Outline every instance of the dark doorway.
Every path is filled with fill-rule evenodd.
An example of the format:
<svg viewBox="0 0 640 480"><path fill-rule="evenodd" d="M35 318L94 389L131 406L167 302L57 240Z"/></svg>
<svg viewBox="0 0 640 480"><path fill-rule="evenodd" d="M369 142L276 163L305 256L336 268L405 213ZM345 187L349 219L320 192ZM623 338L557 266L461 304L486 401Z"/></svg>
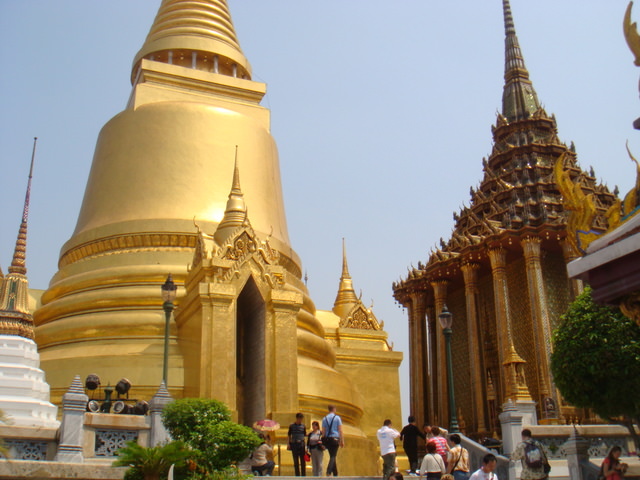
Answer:
<svg viewBox="0 0 640 480"><path fill-rule="evenodd" d="M265 417L265 402L266 390L265 367L265 303L252 277L250 277L237 300L236 339L236 377L237 383L236 402L238 413L238 423L250 426L255 421Z"/></svg>

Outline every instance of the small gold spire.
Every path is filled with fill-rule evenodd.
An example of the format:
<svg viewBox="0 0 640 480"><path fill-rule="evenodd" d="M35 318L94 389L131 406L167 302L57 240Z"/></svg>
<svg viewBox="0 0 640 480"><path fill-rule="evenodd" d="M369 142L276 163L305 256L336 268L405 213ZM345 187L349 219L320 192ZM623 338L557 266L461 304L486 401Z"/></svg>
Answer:
<svg viewBox="0 0 640 480"><path fill-rule="evenodd" d="M334 303L333 312L341 318L345 317L358 302L358 299L353 288L352 279L349 273L347 260L345 240L343 237L343 248L342 271L338 292Z"/></svg>
<svg viewBox="0 0 640 480"><path fill-rule="evenodd" d="M240 78L251 78L251 68L239 45L228 6L226 0L163 0L152 26L143 46L136 55L133 64L132 80L135 78L139 62L144 58L191 67L236 76ZM195 56L195 67L191 65L193 53ZM179 61L181 56L185 59L184 64Z"/></svg>
<svg viewBox="0 0 640 480"><path fill-rule="evenodd" d="M8 269L9 273L15 273L26 274L26 256L27 234L27 225L29 205L33 168L36 148L37 138L35 136L33 144L32 156L31 161L27 187L23 209L23 213L13 257L12 262Z"/></svg>
<svg viewBox="0 0 640 480"><path fill-rule="evenodd" d="M247 218L247 210L240 184L239 170L238 165L238 147L236 144L236 148L232 186L228 198L224 215L214 235L215 241L220 245L235 228L245 225Z"/></svg>
<svg viewBox="0 0 640 480"><path fill-rule="evenodd" d="M0 335L15 335L33 339L34 335L33 318L30 312L28 302L28 281L26 275L26 262L27 226L31 185L37 138L34 138L33 149L22 218L12 262L8 269L8 274L1 279L0 286Z"/></svg>

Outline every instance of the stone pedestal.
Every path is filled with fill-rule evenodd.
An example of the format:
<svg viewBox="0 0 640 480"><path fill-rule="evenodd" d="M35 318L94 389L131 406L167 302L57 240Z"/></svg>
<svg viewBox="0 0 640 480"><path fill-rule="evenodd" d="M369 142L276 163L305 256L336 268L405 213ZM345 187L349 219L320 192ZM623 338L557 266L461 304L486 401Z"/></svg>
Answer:
<svg viewBox="0 0 640 480"><path fill-rule="evenodd" d="M522 425L525 426L538 425L538 422L536 410L536 401L516 400L515 405L516 409L522 414Z"/></svg>
<svg viewBox="0 0 640 480"><path fill-rule="evenodd" d="M57 412L57 407L49 402L49 386L46 382L44 372L39 368L40 360L35 341L16 335L0 335L0 405L5 415L13 426L30 426L56 428L60 425L56 418Z"/></svg>
<svg viewBox="0 0 640 480"><path fill-rule="evenodd" d="M513 402L509 400L503 406L503 411L499 416L502 429L503 451L506 456L510 455L521 440L521 434L523 422L523 412L520 411Z"/></svg>
<svg viewBox="0 0 640 480"><path fill-rule="evenodd" d="M566 457L569 471L569 478L573 480L584 480L585 476L581 464L589 462L589 455L588 450L590 445L589 441L579 435L575 429L563 447L566 453Z"/></svg>
<svg viewBox="0 0 640 480"><path fill-rule="evenodd" d="M165 406L173 401L173 399L169 393L163 380L158 390L150 402L150 408L151 430L150 434L149 447L153 447L157 445L169 442L171 439L162 422L161 417L162 412Z"/></svg>
<svg viewBox="0 0 640 480"><path fill-rule="evenodd" d="M68 391L63 396L63 417L60 435L60 442L57 454L55 460L59 462L76 463L80 463L84 462L83 449L84 419L87 403L89 398L84 392L83 386L79 375L76 375Z"/></svg>

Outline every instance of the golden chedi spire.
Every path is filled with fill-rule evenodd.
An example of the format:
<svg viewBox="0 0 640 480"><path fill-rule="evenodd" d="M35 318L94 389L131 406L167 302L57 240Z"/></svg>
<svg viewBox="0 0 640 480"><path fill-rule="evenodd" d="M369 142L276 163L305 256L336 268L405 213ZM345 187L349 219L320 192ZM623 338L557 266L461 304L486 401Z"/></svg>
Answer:
<svg viewBox="0 0 640 480"><path fill-rule="evenodd" d="M161 378L149 374L163 358L164 320L162 311L157 309L159 289L169 271L179 286L177 304L184 294L183 285L197 240L193 217L204 231L215 232L225 213L236 145L243 155L243 199L251 214L251 227L277 251L291 279L301 277L300 260L290 245L284 206L277 148L270 132L270 111L260 105L267 86L249 79L249 65L239 47L225 0L164 0L144 45L135 58L133 89L126 109L107 122L100 132L75 230L60 252L59 269L42 298L42 306L34 313L43 365L48 371L54 397L63 395L71 375L62 356L73 350L74 358L112 378L132 369L127 356L139 356L130 376L138 378L137 388L154 393ZM170 339L169 379L182 378L182 362L175 330ZM113 351L126 351L128 355L114 355ZM179 388L179 382L170 384L168 389Z"/></svg>
<svg viewBox="0 0 640 480"><path fill-rule="evenodd" d="M505 72L504 77L505 81L502 104L502 115L510 122L525 119L534 114L540 107L537 95L529 78L529 73L525 65L516 33L509 0L503 0L503 6L505 30Z"/></svg>
<svg viewBox="0 0 640 480"><path fill-rule="evenodd" d="M0 335L16 335L31 339L34 337L33 319L29 307L28 281L26 275L27 271L26 266L27 227L31 185L37 138L34 138L33 150L21 222L11 264L8 269L8 273L3 279L0 275Z"/></svg>
<svg viewBox="0 0 640 480"><path fill-rule="evenodd" d="M171 64L174 63L215 73L221 73L240 78L251 79L251 68L239 45L226 0L205 1L201 0L163 0L152 26L143 46L134 58L132 76L134 81L142 59L144 58Z"/></svg>
<svg viewBox="0 0 640 480"><path fill-rule="evenodd" d="M358 302L358 299L353 288L352 278L351 277L348 268L345 241L343 237L342 272L339 287L332 311L341 318L345 317Z"/></svg>

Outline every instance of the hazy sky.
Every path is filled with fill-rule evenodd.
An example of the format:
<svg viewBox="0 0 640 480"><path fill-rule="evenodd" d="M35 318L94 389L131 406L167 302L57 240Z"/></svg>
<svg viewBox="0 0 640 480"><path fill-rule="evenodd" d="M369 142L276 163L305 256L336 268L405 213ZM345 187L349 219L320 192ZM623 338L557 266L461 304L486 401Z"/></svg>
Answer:
<svg viewBox="0 0 640 480"><path fill-rule="evenodd" d="M384 324L396 349L407 352L406 314L393 301L391 283L406 274L408 265L424 261L440 237L449 238L453 225L452 213L469 200L469 186L476 186L482 178L482 158L491 152L491 126L501 105L504 63L504 31L501 0L404 0L400 1L362 0L229 0L240 44L253 67L253 78L269 85L263 105L272 110L272 132L279 149L285 201L291 244L302 259L312 297L320 310L332 308L341 270L341 238L346 238L350 271L356 288ZM99 129L125 106L129 96L131 60L143 43L160 1L156 0L110 0L105 2L81 0L0 0L0 192L0 264L5 273L11 258L22 210L33 136L39 137L30 209L27 263L31 288L45 288L56 269L59 251L74 229ZM574 140L582 168L594 167L598 178L626 193L634 183L635 169L625 150L625 140L640 158L640 133L632 129L632 121L640 115L637 68L624 39L621 26L627 1L569 0L511 0L521 50L540 100L557 119L560 139L568 144ZM403 417L408 414L407 361L403 364Z"/></svg>

